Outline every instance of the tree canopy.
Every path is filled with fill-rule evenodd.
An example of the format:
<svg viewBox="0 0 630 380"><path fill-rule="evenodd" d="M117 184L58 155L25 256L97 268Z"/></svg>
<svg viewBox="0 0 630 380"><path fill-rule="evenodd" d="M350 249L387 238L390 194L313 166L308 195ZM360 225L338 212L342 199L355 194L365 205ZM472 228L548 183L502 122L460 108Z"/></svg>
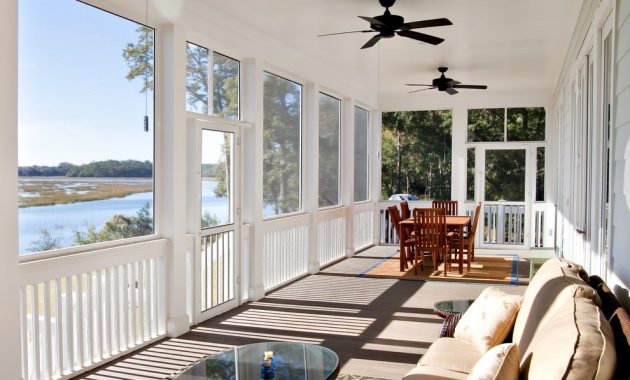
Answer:
<svg viewBox="0 0 630 380"><path fill-rule="evenodd" d="M105 161L94 161L87 164L80 165L76 165L68 163L61 163L56 166L24 166L18 167L18 175L22 177L55 176L78 177L104 177L108 178L135 177L140 177L149 178L153 176L153 165L151 161L123 160L107 160Z"/></svg>
<svg viewBox="0 0 630 380"><path fill-rule="evenodd" d="M274 215L298 211L300 207L300 177L301 145L300 141L301 129L301 85L272 74L265 73L264 80L264 92L263 161L263 201L265 206L271 206Z"/></svg>
<svg viewBox="0 0 630 380"><path fill-rule="evenodd" d="M452 118L451 111L408 111L383 113L382 122L382 182L381 195L382 199L388 199L390 195L397 193L406 193L415 195L422 199L451 199L451 140Z"/></svg>

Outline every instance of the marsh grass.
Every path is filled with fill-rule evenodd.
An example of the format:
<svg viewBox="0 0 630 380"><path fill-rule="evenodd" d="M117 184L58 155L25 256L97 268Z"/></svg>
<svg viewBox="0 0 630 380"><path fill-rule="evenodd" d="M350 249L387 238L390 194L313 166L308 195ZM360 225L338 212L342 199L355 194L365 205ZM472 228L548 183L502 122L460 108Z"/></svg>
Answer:
<svg viewBox="0 0 630 380"><path fill-rule="evenodd" d="M32 178L25 181L19 180L19 207L41 206L101 200L112 198L124 197L135 193L148 192L152 191L153 187L152 181L114 181L82 179L78 178L70 180L65 178L56 180L48 178L44 179L36 179Z"/></svg>

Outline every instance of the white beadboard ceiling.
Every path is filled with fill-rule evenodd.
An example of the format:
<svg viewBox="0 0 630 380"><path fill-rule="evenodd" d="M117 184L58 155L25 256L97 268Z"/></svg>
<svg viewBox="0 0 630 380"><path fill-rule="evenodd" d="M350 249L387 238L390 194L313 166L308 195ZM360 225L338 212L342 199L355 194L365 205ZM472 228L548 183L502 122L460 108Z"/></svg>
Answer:
<svg viewBox="0 0 630 380"><path fill-rule="evenodd" d="M298 73L310 80L317 80L327 71L350 81L370 82L364 87L371 89L370 102L377 102L382 109L408 108L410 104L435 101L469 100L524 95L550 97L556 84L583 0L398 0L390 10L392 14L402 15L406 22L445 17L452 21L453 25L418 30L446 39L441 45L433 46L398 36L392 39L382 39L375 47L364 50L359 49L373 35L360 33L317 38L317 34L367 29L369 24L356 16L377 16L385 11L376 0L186 0L154 0L154 4L163 13L176 13L194 14L195 21L207 17L209 22L230 20L226 30L234 28L241 37L249 38L261 46L282 44L285 48L273 58L275 65L283 66L283 61L296 60L291 56L285 56L290 48L297 55L312 57L311 62L315 62L319 74ZM463 90L449 99L447 94L429 90L409 95L410 88L404 83L428 83L439 75L437 66L449 66L448 76L465 84L487 84L488 90Z"/></svg>

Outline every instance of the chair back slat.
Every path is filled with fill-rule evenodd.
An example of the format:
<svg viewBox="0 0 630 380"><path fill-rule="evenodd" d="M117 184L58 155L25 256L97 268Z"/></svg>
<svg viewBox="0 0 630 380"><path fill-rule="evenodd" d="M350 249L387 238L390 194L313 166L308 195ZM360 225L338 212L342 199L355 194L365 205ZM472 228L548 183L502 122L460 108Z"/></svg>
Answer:
<svg viewBox="0 0 630 380"><path fill-rule="evenodd" d="M433 200L432 203L432 207L435 208L441 208L446 210L446 215L458 215L458 201L446 200Z"/></svg>
<svg viewBox="0 0 630 380"><path fill-rule="evenodd" d="M402 220L405 220L410 218L411 217L409 205L407 201L404 201L400 203L401 210L401 214Z"/></svg>
<svg viewBox="0 0 630 380"><path fill-rule="evenodd" d="M434 251L439 248L446 246L446 214L444 209L432 208L417 208L413 210L414 220L414 226L416 249L420 251Z"/></svg>
<svg viewBox="0 0 630 380"><path fill-rule="evenodd" d="M399 238L401 237L400 232L400 227L399 222L400 224L401 218L398 209L395 205L387 207L389 213L391 222L394 226Z"/></svg>
<svg viewBox="0 0 630 380"><path fill-rule="evenodd" d="M469 236L473 238L474 239L476 231L480 213L481 209L481 202L478 202L475 208L472 225L471 230Z"/></svg>

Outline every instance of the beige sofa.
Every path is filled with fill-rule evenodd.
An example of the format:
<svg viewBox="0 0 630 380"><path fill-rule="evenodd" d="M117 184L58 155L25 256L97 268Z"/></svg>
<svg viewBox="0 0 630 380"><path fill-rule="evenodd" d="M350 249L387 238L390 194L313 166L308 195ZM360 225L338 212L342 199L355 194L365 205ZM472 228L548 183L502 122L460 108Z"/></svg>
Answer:
<svg viewBox="0 0 630 380"><path fill-rule="evenodd" d="M616 363L615 342L611 327L599 308L600 300L597 292L581 278L584 274L579 266L561 259L555 258L546 262L538 271L527 288L514 323L512 341L518 346L519 360L518 370L520 379L613 379ZM417 365L405 376L403 380L430 379L466 379L471 370L483 355L474 345L464 340L455 338L440 338L430 346ZM490 375L490 379L498 378Z"/></svg>

